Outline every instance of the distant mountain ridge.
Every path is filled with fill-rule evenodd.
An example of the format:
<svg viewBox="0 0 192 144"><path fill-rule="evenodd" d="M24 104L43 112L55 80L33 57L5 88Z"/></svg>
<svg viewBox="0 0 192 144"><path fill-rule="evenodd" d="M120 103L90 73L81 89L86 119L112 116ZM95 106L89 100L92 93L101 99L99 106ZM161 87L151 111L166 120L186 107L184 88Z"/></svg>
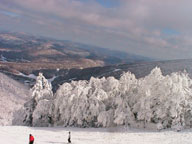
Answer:
<svg viewBox="0 0 192 144"><path fill-rule="evenodd" d="M117 79L119 79L122 74L129 71L134 74L136 78L140 78L144 77L150 73L153 68L157 67L161 68L162 72L163 75L172 74L170 73L177 72L182 72L186 71L192 79L192 59L187 59L189 60L175 60L163 61L145 62L141 62L129 64L113 65L106 66L102 67L96 67L81 69L75 69L77 68L69 69L48 69L34 70L30 75L21 73L17 74L10 72L0 70L14 79L31 86L33 86L36 76L40 73L38 72L42 72L47 79L52 83L54 93L58 88L60 87L59 86L65 82L68 82L82 80L88 80L92 77L100 78L104 77L108 77L112 76L116 78Z"/></svg>
<svg viewBox="0 0 192 144"><path fill-rule="evenodd" d="M114 64L130 63L142 61L148 61L152 60L146 57L145 57L118 51L111 50L83 44L63 40L56 40L49 38L42 37L38 37L22 33L0 32L0 69L5 69L8 71L18 71L26 73L30 73L34 70L45 69L54 69L58 68L61 69L80 68L84 68L109 65Z"/></svg>

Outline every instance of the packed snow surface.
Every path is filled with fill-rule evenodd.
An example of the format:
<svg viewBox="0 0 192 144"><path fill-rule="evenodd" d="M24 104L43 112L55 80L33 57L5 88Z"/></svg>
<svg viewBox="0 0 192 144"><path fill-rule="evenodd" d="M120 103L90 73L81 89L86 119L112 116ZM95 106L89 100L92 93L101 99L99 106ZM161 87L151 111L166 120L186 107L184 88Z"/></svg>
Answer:
<svg viewBox="0 0 192 144"><path fill-rule="evenodd" d="M0 142L3 144L27 144L29 140L29 134L33 135L35 139L34 143L37 144L67 144L68 132L71 131L71 136L72 144L191 144L192 142L192 130L186 130L181 132L169 131L156 132L154 131L144 131L133 129L115 129L93 128L85 128L87 129L81 128L51 128L31 127L7 126L4 126L0 127Z"/></svg>

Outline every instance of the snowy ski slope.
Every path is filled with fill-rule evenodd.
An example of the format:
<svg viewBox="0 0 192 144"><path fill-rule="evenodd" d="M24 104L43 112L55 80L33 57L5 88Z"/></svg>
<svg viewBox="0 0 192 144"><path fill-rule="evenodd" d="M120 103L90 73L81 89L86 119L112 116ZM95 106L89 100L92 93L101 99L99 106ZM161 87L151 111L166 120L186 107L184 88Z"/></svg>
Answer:
<svg viewBox="0 0 192 144"><path fill-rule="evenodd" d="M35 143L33 144L65 144L67 143L68 133L69 129L72 133L72 144L191 144L192 142L192 130L186 130L181 132L169 131L156 132L154 131L144 131L134 129L130 130L128 129L126 130L122 128L116 129L103 129L93 128L89 129L77 128L63 128L59 127L55 128L46 128L38 127L34 128L30 127L14 126L1 126L0 129L0 143L7 144L26 144L28 143L28 139L30 132L35 138Z"/></svg>

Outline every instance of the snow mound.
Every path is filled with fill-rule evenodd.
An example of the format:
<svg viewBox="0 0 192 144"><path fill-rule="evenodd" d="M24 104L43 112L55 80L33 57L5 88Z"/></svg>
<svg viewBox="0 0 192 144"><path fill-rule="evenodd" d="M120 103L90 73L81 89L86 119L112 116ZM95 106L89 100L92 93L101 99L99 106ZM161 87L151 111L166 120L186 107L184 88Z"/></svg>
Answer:
<svg viewBox="0 0 192 144"><path fill-rule="evenodd" d="M33 115L35 114L35 123L31 122L33 126L43 126L47 125L64 126L93 127L108 127L126 125L133 127L142 128L159 129L172 128L180 130L180 129L192 126L192 81L187 73L173 73L167 76L163 76L160 68L154 68L148 76L138 79L136 79L135 75L129 72L122 74L120 79L118 80L113 77L103 78L92 78L88 81L73 81L70 83L63 83L52 98L49 85L46 89L47 95L51 95L52 99L49 99L41 95L41 90L37 90L38 87L34 88L34 91L39 91L37 97L44 101L40 103L36 100L35 100L38 106L35 107Z"/></svg>
<svg viewBox="0 0 192 144"><path fill-rule="evenodd" d="M21 84L17 82L5 75L1 73L0 74L0 125L11 125L15 115L14 114L16 111L20 109L29 97L29 92L27 88Z"/></svg>

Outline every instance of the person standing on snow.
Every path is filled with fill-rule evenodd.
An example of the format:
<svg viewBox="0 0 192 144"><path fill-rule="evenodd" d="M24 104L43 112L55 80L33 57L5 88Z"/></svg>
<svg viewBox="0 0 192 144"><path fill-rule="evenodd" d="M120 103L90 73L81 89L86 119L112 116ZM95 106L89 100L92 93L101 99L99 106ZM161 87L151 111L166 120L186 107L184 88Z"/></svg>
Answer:
<svg viewBox="0 0 192 144"><path fill-rule="evenodd" d="M69 131L68 142L69 143L71 143L71 133Z"/></svg>
<svg viewBox="0 0 192 144"><path fill-rule="evenodd" d="M29 144L33 144L34 142L34 138L30 133L29 138Z"/></svg>

